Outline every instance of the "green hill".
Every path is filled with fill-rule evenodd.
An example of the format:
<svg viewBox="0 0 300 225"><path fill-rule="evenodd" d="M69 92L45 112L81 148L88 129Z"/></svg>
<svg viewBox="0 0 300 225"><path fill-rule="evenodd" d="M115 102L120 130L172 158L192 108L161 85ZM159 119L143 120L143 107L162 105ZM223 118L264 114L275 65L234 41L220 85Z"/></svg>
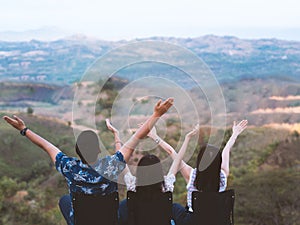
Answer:
<svg viewBox="0 0 300 225"><path fill-rule="evenodd" d="M299 220L300 203L299 176L299 170L300 156L299 152L300 136L297 130L289 130L282 128L250 126L238 139L232 150L231 157L231 173L228 183L228 188L234 188L236 192L235 216L237 225L268 224L287 224L296 225ZM11 225L40 225L65 224L57 205L59 197L68 191L63 177L57 173L46 153L36 147L2 120L0 126L1 144L0 167L0 224ZM67 121L63 123L57 120L36 115L20 114L30 128L43 136L69 155L74 155L74 137L73 132ZM98 102L97 114L99 118L109 116L111 104L117 93L113 86L106 86L106 97ZM175 147L179 144L180 129L187 130L175 119L170 118L167 122L168 130L165 140ZM174 201L185 205L186 197L186 184L181 175L178 173L174 194ZM105 139L105 146L113 153L113 138L111 133L107 131L104 122L96 121L99 127L101 139ZM200 140L207 140L209 133L214 140L219 140L223 131L203 127L200 133ZM195 167L197 149L187 163ZM126 191L123 185L119 187L120 199L124 198ZM231 134L231 128L225 131L224 145ZM159 148L152 151L161 157L165 157ZM132 158L132 162L136 163L140 153ZM248 86L242 85L245 90L253 90ZM266 97L270 97L273 93L266 93ZM232 90L229 84L227 90ZM125 84L120 83L120 87Z"/></svg>
<svg viewBox="0 0 300 225"><path fill-rule="evenodd" d="M51 161L45 152L32 144L28 139L23 137L14 129L1 120L0 125L0 133L1 137L0 142L1 146L0 167L0 197L1 201L0 208L0 224L15 225L28 224L64 224L60 213L57 204L59 198L62 194L67 193L66 185L62 176L58 175ZM43 136L65 152L74 155L74 137L71 128L64 124L59 123L51 119L21 114L20 116L30 128ZM1 113L1 118L5 114Z"/></svg>
<svg viewBox="0 0 300 225"><path fill-rule="evenodd" d="M14 129L13 129L3 121L0 122L0 132L1 138L0 142L1 146L1 162L2 168L0 172L0 176L7 176L13 178L17 178L27 182L35 173L41 173L45 175L48 173L52 166L48 157L48 155L36 146L31 143L28 139L23 137ZM72 129L65 124L61 124L46 118L39 118L35 116L29 116L23 113L21 116L31 129L39 133L48 140L55 144L58 147L69 153L73 152L74 146L74 137L72 137Z"/></svg>
<svg viewBox="0 0 300 225"><path fill-rule="evenodd" d="M229 188L235 188L237 197L236 202L236 218L237 224L270 224L271 219L266 220L269 215L282 221L286 224L294 224L288 222L295 221L299 216L299 207L296 203L299 197L300 190L297 184L299 180L299 152L298 147L300 143L299 134L295 132L290 135L288 131L263 128L250 128L240 136L232 150L231 167L232 174L229 180ZM0 209L2 224L63 224L63 219L57 207L57 203L60 196L68 191L63 178L54 169L46 153L32 145L29 141L7 125L1 122L1 137L7 137L1 139L1 160L0 169L1 173L0 186L0 197L2 201ZM53 121L31 116L21 115L30 127L68 153L72 155L74 143L72 131L68 126ZM184 204L186 196L185 183L180 175L178 175L174 194L174 201ZM197 151L190 160L189 164L194 165ZM174 137L171 133L167 141L174 144ZM120 198L125 195L124 189L120 187ZM20 197L21 190L25 194L24 198ZM226 133L227 139L230 134L229 129ZM264 194L268 190L273 194ZM276 205L281 205L281 208L276 208ZM265 223L261 221L270 221Z"/></svg>

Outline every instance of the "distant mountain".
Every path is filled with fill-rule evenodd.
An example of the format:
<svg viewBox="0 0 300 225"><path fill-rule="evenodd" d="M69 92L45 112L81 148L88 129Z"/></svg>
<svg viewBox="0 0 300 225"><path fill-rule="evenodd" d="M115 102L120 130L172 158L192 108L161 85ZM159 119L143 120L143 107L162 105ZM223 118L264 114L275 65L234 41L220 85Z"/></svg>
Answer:
<svg viewBox="0 0 300 225"><path fill-rule="evenodd" d="M54 27L42 27L44 28L30 30L22 31L6 31L0 32L0 40L3 41L13 42L24 41L38 40L43 41L52 41L63 38L71 34L69 33L71 32L67 32L61 29Z"/></svg>
<svg viewBox="0 0 300 225"><path fill-rule="evenodd" d="M256 39L251 40L228 36L221 37L221 36L208 35L203 37L193 38L155 37L133 40L134 41L157 40L176 44L190 50L203 59L214 73L219 81L234 81L242 79L265 78L273 77L287 80L300 81L300 42L274 39ZM80 35L77 35L66 38L48 42L34 40L23 42L10 42L0 41L0 80L11 80L65 83L69 84L79 80L88 67L99 57L103 55L112 49L128 43L132 43L132 41L122 41L114 42L95 39ZM129 69L126 75L128 79L135 78L139 76L137 71ZM128 56L125 52L113 60L119 61ZM161 73L161 68L157 68L156 71L151 71L151 73ZM176 77L180 81L181 77ZM185 87L189 87L188 83Z"/></svg>

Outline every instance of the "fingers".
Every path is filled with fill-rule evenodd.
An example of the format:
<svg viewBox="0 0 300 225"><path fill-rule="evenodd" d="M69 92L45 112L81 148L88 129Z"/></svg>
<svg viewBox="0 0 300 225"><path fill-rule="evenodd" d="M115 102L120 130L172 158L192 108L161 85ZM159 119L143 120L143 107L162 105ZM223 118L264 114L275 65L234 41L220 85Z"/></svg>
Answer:
<svg viewBox="0 0 300 225"><path fill-rule="evenodd" d="M243 120L239 123L239 127L240 126L244 128L247 126L248 122L247 120Z"/></svg>
<svg viewBox="0 0 300 225"><path fill-rule="evenodd" d="M20 126L22 124L23 126L24 122L24 121L15 115L12 116L16 119L16 121Z"/></svg>
<svg viewBox="0 0 300 225"><path fill-rule="evenodd" d="M165 112L166 113L173 104L174 99L173 98L169 98L163 102L161 101L163 100L159 100L156 104L154 110L154 115L158 117L162 116Z"/></svg>
<svg viewBox="0 0 300 225"><path fill-rule="evenodd" d="M198 133L200 127L198 123L193 129L192 131L191 131L186 135L191 136L192 136Z"/></svg>
<svg viewBox="0 0 300 225"><path fill-rule="evenodd" d="M157 107L165 109L166 111L173 105L174 99L175 98L170 98L166 99L162 104L161 102L161 100L159 106Z"/></svg>
<svg viewBox="0 0 300 225"><path fill-rule="evenodd" d="M107 128L110 130L112 130L112 126L109 119L107 119L105 120Z"/></svg>
<svg viewBox="0 0 300 225"><path fill-rule="evenodd" d="M110 120L108 119L104 120L106 121L107 128L112 132L115 134L118 134L119 132L112 124Z"/></svg>
<svg viewBox="0 0 300 225"><path fill-rule="evenodd" d="M197 133L199 131L199 127L200 127L198 123L193 129L193 133Z"/></svg>
<svg viewBox="0 0 300 225"><path fill-rule="evenodd" d="M248 122L247 120L243 120L239 122L238 125L234 126L233 127L233 133L236 135L238 135L244 131L247 127Z"/></svg>
<svg viewBox="0 0 300 225"><path fill-rule="evenodd" d="M233 122L233 127L239 126L240 127L246 127L248 123L248 120L244 120L240 121L237 125L236 121Z"/></svg>
<svg viewBox="0 0 300 225"><path fill-rule="evenodd" d="M159 107L162 101L161 99L156 103L155 107Z"/></svg>
<svg viewBox="0 0 300 225"><path fill-rule="evenodd" d="M174 99L175 98L169 98L165 101L164 101L163 105L164 105L168 108L169 108L173 105Z"/></svg>
<svg viewBox="0 0 300 225"><path fill-rule="evenodd" d="M18 121L20 121L20 118L15 115L12 116Z"/></svg>
<svg viewBox="0 0 300 225"><path fill-rule="evenodd" d="M17 122L15 120L7 116L4 116L3 119L7 122L11 124L14 122Z"/></svg>

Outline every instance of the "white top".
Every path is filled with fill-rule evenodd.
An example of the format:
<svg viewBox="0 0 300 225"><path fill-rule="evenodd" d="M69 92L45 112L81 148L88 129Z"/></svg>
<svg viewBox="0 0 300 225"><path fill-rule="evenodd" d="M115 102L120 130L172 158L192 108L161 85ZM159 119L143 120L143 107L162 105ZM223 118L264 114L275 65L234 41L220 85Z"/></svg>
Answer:
<svg viewBox="0 0 300 225"><path fill-rule="evenodd" d="M129 171L125 174L124 179L125 183L128 191L136 191L136 177L132 175L130 171ZM167 191L173 192L174 188L174 184L176 180L174 174L169 174L171 175L164 176L164 181L165 185L162 190L164 192L169 192Z"/></svg>

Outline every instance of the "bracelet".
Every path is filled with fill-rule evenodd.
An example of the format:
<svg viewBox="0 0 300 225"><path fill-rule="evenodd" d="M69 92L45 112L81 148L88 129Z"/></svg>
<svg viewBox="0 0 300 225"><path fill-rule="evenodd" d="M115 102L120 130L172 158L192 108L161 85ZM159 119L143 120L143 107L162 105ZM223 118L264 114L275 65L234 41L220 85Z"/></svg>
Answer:
<svg viewBox="0 0 300 225"><path fill-rule="evenodd" d="M20 133L22 136L26 136L26 131L29 129L26 127L20 131Z"/></svg>
<svg viewBox="0 0 300 225"><path fill-rule="evenodd" d="M158 145L160 141L160 138L156 138L155 141Z"/></svg>

